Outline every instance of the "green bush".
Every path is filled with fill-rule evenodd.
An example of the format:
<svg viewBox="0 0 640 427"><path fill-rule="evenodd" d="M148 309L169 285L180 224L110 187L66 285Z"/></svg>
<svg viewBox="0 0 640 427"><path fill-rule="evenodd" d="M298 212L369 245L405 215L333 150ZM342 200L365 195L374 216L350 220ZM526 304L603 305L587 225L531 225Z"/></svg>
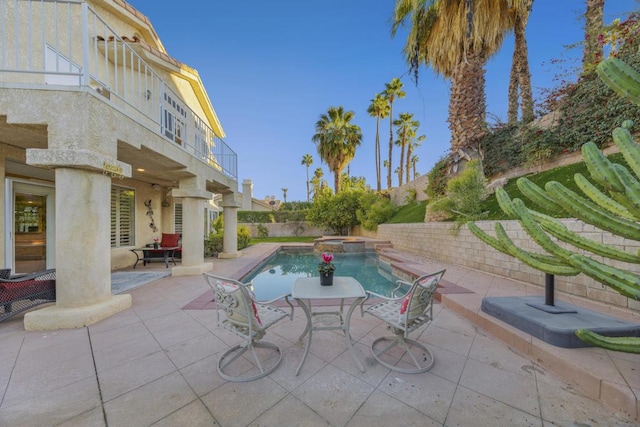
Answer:
<svg viewBox="0 0 640 427"><path fill-rule="evenodd" d="M305 220L307 209L303 210L289 210L267 211L238 211L238 222L243 223L282 223L298 221L303 221Z"/></svg>
<svg viewBox="0 0 640 427"><path fill-rule="evenodd" d="M221 230L220 232L212 232L204 242L204 254L205 258L214 257L219 253L223 251L224 234ZM240 250L249 246L251 238L249 228L245 226L239 226L237 229L237 249Z"/></svg>
<svg viewBox="0 0 640 427"><path fill-rule="evenodd" d="M334 196L332 193L322 193L315 198L312 208L308 211L306 219L313 225L322 228L328 229L339 235L345 235L353 226L358 224L356 213L360 206L359 199L362 193L361 191L346 191Z"/></svg>
<svg viewBox="0 0 640 427"><path fill-rule="evenodd" d="M265 238L269 236L269 232L267 227L264 224L260 223L257 226L258 237L263 238Z"/></svg>
<svg viewBox="0 0 640 427"><path fill-rule="evenodd" d="M445 193L448 180L448 160L446 157L440 159L434 166L428 174L428 184L425 192L430 200L443 196Z"/></svg>
<svg viewBox="0 0 640 427"><path fill-rule="evenodd" d="M430 203L427 208L430 212L437 213L443 213L453 215L455 222L452 231L457 232L462 225L471 220L477 220L482 218L482 201L486 193L486 181L482 172L478 161L476 160L467 163L465 169L459 174L450 180L448 184L445 196Z"/></svg>
<svg viewBox="0 0 640 427"><path fill-rule="evenodd" d="M373 231L377 230L379 224L387 222L394 214L396 209L389 198L373 192L365 192L359 198L360 207L356 212L356 217L357 219L365 230Z"/></svg>

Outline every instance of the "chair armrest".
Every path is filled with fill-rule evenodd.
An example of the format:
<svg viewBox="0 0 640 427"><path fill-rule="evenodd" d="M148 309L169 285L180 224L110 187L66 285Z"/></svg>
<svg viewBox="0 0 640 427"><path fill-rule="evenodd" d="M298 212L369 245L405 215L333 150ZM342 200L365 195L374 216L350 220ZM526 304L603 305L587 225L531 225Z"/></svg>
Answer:
<svg viewBox="0 0 640 427"><path fill-rule="evenodd" d="M0 283L17 283L29 280L55 280L56 278L55 274L56 270L54 269L48 269L50 270L45 270L27 274L21 274L13 276L9 279L0 279Z"/></svg>
<svg viewBox="0 0 640 427"><path fill-rule="evenodd" d="M293 304L290 302L289 298L291 295L290 293L288 294L284 294L270 300L266 301L260 301L256 300L255 303L259 304L268 305L273 303L282 299L284 299L286 303L290 306L291 310L290 315L289 313L290 320L293 320L294 308Z"/></svg>
<svg viewBox="0 0 640 427"><path fill-rule="evenodd" d="M408 286L407 292L404 292L401 296L397 297L400 298L406 295L413 285L413 283L398 279L396 282L397 284L396 289L395 287L391 293L391 295L395 297L397 292L401 290L403 286Z"/></svg>

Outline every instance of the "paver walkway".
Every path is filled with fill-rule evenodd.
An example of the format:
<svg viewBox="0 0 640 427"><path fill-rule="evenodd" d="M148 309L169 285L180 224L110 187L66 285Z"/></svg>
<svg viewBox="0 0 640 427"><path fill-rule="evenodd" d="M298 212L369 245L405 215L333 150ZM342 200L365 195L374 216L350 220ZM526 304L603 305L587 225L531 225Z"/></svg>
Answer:
<svg viewBox="0 0 640 427"><path fill-rule="evenodd" d="M442 295L443 303L436 305L434 321L422 331L419 339L429 344L437 361L428 373L413 375L395 373L377 364L370 354L369 343L389 331L373 317L354 315L351 328L358 357L364 362L366 373L360 373L347 351L345 340L338 332L328 331L314 335L311 352L299 376L293 375L305 348L297 340L306 323L302 310L297 309L292 323L285 319L269 330L267 337L284 348L284 358L280 368L265 378L247 383L230 383L220 378L215 369L216 357L236 339L215 325L215 312L205 305L189 306L209 289L202 277L166 277L131 291L133 307L86 328L48 332L24 332L21 315L0 324L0 426L326 426L548 426L635 426L626 406L616 410L588 397L577 388L579 381L566 382L549 369L555 366L538 350L526 353L526 342L530 350L541 346L533 340L506 329L512 337L512 347L497 337L505 338L505 328L496 328L473 308L476 300L485 295L535 292L519 283L447 265L447 281L475 291L471 293ZM640 391L639 357L596 349L575 349L573 364L581 364L595 353L602 359L619 358L615 379L621 376L632 392ZM274 249L268 244L245 249L243 257L233 260L214 260L214 272L234 278ZM444 266L432 260L417 260L427 268Z"/></svg>

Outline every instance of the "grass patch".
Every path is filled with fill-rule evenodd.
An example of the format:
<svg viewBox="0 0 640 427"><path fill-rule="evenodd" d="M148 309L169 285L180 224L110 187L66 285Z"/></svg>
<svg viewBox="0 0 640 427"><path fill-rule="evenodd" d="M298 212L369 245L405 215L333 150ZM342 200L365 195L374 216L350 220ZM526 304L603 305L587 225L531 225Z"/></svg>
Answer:
<svg viewBox="0 0 640 427"><path fill-rule="evenodd" d="M267 243L313 243L315 239L319 238L321 236L288 236L286 237L279 237L251 238L250 244Z"/></svg>
<svg viewBox="0 0 640 427"><path fill-rule="evenodd" d="M394 215L387 223L395 224L400 223L419 223L424 222L427 201L421 201L402 206L399 209Z"/></svg>
<svg viewBox="0 0 640 427"><path fill-rule="evenodd" d="M592 182L590 175L584 162L580 162L574 164L563 166L535 174L531 174L526 176L531 181L544 189L544 185L548 182L552 181L556 181L581 195L583 194L578 188L573 178L576 173L580 173L586 177ZM520 198L529 208L545 214L557 217L567 217L567 213L555 214L555 215L543 209L536 205L524 196L517 187L517 178L511 180L503 187L511 199ZM508 218L502 211L497 203L495 195L492 195L482 202L482 212L488 211L487 220L504 220ZM621 153L616 153L607 157L613 162L629 168Z"/></svg>

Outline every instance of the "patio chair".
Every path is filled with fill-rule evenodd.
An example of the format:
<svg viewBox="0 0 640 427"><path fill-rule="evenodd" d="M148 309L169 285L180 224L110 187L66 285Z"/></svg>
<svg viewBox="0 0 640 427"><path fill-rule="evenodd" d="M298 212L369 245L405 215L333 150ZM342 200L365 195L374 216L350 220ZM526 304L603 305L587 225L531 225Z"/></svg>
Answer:
<svg viewBox="0 0 640 427"><path fill-rule="evenodd" d="M391 298L367 291L367 298L374 296L384 301L372 305L361 313L369 314L387 323L394 335L377 338L371 345L373 356L380 364L392 370L404 373L419 373L428 371L434 365L434 357L430 350L420 342L409 338L409 334L432 320L433 301L437 286L446 270L442 270L437 272L419 277L411 283L400 280L397 281L398 285L394 290ZM397 296L401 291L409 286L409 290L405 294ZM361 310L365 307L361 304Z"/></svg>
<svg viewBox="0 0 640 427"><path fill-rule="evenodd" d="M0 269L0 279L9 279L11 276L11 268L4 268Z"/></svg>
<svg viewBox="0 0 640 427"><path fill-rule="evenodd" d="M218 325L232 332L243 339L240 343L225 351L219 358L217 368L219 375L226 380L237 382L250 381L264 377L274 371L279 365L282 359L282 353L279 347L273 343L262 341L267 329L287 316L292 320L294 307L289 300L289 295L283 295L269 301L256 301L253 293L250 289L252 284L245 284L238 281L204 272L203 275L213 290L216 309ZM291 309L290 314L269 304L284 298ZM247 351L251 351L253 362L250 357L240 357Z"/></svg>
<svg viewBox="0 0 640 427"><path fill-rule="evenodd" d="M0 322L17 314L41 304L56 302L56 276L55 269L50 269L42 271L21 275L5 279L0 277Z"/></svg>

